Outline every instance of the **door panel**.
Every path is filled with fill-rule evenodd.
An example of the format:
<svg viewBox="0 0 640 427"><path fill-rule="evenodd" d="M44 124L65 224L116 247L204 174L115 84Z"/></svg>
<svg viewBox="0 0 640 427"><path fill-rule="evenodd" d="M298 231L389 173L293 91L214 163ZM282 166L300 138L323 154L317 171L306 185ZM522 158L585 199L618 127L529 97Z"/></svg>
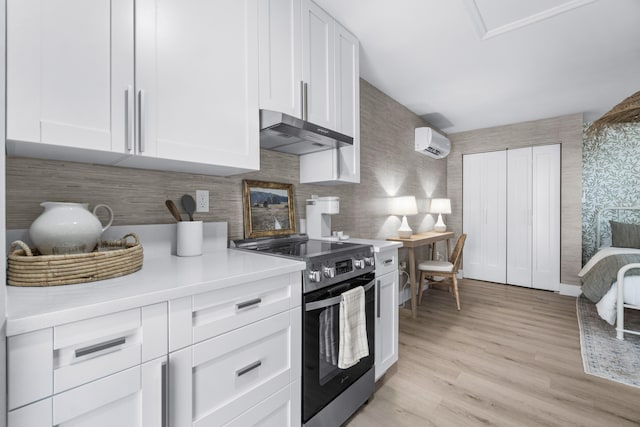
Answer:
<svg viewBox="0 0 640 427"><path fill-rule="evenodd" d="M299 0L268 0L259 2L259 47L260 87L260 108L283 112L296 117L301 117L301 87L302 73L301 44L301 16Z"/></svg>
<svg viewBox="0 0 640 427"><path fill-rule="evenodd" d="M465 155L463 161L463 230L468 236L464 250L463 269L465 277L502 283L506 280L506 151Z"/></svg>
<svg viewBox="0 0 640 427"><path fill-rule="evenodd" d="M7 139L105 151L125 152L127 102L127 89L133 86L133 2L129 0L99 0L88 2L81 0L8 0L7 5Z"/></svg>
<svg viewBox="0 0 640 427"><path fill-rule="evenodd" d="M139 117L141 136L140 154L181 161L251 169L259 169L258 64L258 21L257 0L163 0L141 0L135 3L137 8L136 45L136 71L137 95L144 94L142 113Z"/></svg>
<svg viewBox="0 0 640 427"><path fill-rule="evenodd" d="M310 0L303 0L302 5L303 19L302 23L303 39L303 79L307 84L307 99L308 115L307 120L315 124L333 129L335 122L334 60L334 22L332 18Z"/></svg>
<svg viewBox="0 0 640 427"><path fill-rule="evenodd" d="M533 283L534 288L559 291L560 274L560 145L551 145L549 146L534 147L533 152Z"/></svg>
<svg viewBox="0 0 640 427"><path fill-rule="evenodd" d="M531 227L532 204L531 197L531 191L532 169L531 165L532 153L532 147L522 148L523 149L508 150L507 195L507 283L531 288L531 265L532 259L531 246L532 242Z"/></svg>

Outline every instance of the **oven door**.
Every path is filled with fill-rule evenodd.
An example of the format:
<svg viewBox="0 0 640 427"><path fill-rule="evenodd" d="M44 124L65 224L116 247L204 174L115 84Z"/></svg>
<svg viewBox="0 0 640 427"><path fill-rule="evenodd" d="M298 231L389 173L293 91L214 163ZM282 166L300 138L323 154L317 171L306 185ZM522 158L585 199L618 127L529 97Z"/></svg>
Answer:
<svg viewBox="0 0 640 427"><path fill-rule="evenodd" d="M304 295L303 323L304 327L303 340L303 424L374 366L374 310L375 304L374 273L369 273ZM339 307L342 293L358 286L363 286L365 290L366 325L369 355L348 369L338 369L339 333Z"/></svg>

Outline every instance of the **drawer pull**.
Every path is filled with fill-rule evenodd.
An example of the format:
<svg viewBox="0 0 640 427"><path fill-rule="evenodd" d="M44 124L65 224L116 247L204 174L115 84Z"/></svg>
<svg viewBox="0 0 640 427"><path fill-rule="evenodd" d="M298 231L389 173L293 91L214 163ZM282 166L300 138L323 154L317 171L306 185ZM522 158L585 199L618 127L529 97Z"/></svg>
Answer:
<svg viewBox="0 0 640 427"><path fill-rule="evenodd" d="M259 298L255 298L255 299L250 300L236 304L236 310L240 310L248 308L256 305L261 303L263 299Z"/></svg>
<svg viewBox="0 0 640 427"><path fill-rule="evenodd" d="M393 263L393 259L388 259L384 261L383 260L383 265L387 266L388 265L392 264Z"/></svg>
<svg viewBox="0 0 640 427"><path fill-rule="evenodd" d="M161 364L161 427L167 427L168 423L168 395L168 365L166 361Z"/></svg>
<svg viewBox="0 0 640 427"><path fill-rule="evenodd" d="M378 279L376 284L377 286L377 302L376 300L377 306L377 318L380 318L381 316L381 293L380 295L381 287L381 281L379 280Z"/></svg>
<svg viewBox="0 0 640 427"><path fill-rule="evenodd" d="M236 371L236 376L239 377L261 366L261 361L257 361L247 366Z"/></svg>
<svg viewBox="0 0 640 427"><path fill-rule="evenodd" d="M112 340L90 346L82 348L75 350L75 357L78 358L84 356L107 349L125 344L126 342L126 337L121 337Z"/></svg>

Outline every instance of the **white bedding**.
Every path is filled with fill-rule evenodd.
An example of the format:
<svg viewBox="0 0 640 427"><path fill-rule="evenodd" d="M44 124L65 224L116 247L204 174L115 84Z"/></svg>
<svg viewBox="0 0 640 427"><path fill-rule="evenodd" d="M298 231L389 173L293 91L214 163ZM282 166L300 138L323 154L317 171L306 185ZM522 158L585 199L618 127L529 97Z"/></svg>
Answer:
<svg viewBox="0 0 640 427"><path fill-rule="evenodd" d="M617 282L614 282L609 290L596 304L597 309L599 316L612 325L616 322L617 293ZM604 247L599 250L585 265L577 275L582 278L600 260L608 256L618 254L640 254L640 249L612 247ZM624 280L624 303L628 304L640 306L640 276L626 276Z"/></svg>
<svg viewBox="0 0 640 427"><path fill-rule="evenodd" d="M599 316L613 326L615 322L617 313L617 282L614 282L608 292L596 304L597 309ZM626 276L624 280L624 300L625 304L640 306L640 276Z"/></svg>

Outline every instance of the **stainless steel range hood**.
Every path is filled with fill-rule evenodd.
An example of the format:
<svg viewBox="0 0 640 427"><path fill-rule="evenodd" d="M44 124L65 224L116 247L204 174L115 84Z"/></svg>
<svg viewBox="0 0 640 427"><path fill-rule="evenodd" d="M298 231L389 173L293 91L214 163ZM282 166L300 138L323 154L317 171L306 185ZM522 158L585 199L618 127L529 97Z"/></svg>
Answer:
<svg viewBox="0 0 640 427"><path fill-rule="evenodd" d="M299 155L353 145L353 138L286 114L269 110L260 110L260 125L261 129L260 140L261 148L292 154Z"/></svg>

